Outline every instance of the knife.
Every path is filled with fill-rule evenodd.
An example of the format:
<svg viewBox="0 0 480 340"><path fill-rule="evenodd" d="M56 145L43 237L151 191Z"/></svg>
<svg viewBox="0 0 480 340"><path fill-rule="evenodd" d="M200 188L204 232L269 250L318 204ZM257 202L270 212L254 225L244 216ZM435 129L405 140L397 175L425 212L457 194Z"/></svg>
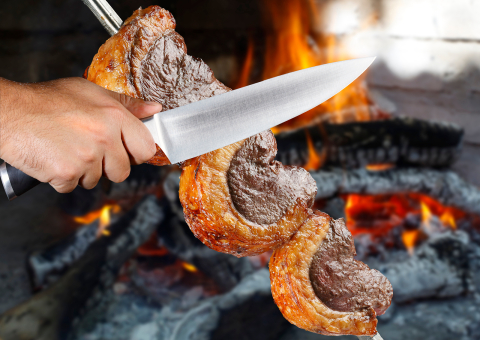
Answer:
<svg viewBox="0 0 480 340"><path fill-rule="evenodd" d="M351 83L369 67L375 58L369 57L338 62L317 66L283 75L213 97L157 114L143 121L151 133L155 141L162 149L172 164L180 162L209 152L244 139L275 126L299 115L319 105L339 92ZM39 184L40 182L4 162L0 167L0 176L8 198L12 200ZM96 4L89 7L111 33L117 32L121 21L105 0L84 0L85 3Z"/></svg>

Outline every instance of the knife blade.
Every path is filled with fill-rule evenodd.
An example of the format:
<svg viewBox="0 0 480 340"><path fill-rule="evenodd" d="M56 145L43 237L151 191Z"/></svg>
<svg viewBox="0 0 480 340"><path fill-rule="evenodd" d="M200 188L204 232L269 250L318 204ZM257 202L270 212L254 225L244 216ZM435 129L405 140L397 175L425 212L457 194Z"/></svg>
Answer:
<svg viewBox="0 0 480 340"><path fill-rule="evenodd" d="M371 57L323 65L274 78L237 90L163 113L159 113L144 121L155 141L163 150L172 163L179 162L233 143L279 124L316 106L339 92L368 68L375 58ZM4 162L0 167L0 177L8 199L12 200L36 186L41 182ZM121 19L106 0L82 0L90 9L108 32L112 35L118 32L122 24ZM190 138L188 143L182 140L182 136ZM290 100L298 94L295 101ZM212 136L209 140L203 136ZM217 133L211 135L212 129ZM346 63L340 67L339 63ZM267 107L273 103L274 107ZM311 85L310 92L307 87Z"/></svg>
<svg viewBox="0 0 480 340"><path fill-rule="evenodd" d="M172 163L177 163L223 147L254 135L275 126L299 115L317 106L335 95L361 75L374 61L375 57L368 57L326 64L294 72L273 78L223 94L167 111L158 113L143 122L152 134L155 141L162 149Z"/></svg>

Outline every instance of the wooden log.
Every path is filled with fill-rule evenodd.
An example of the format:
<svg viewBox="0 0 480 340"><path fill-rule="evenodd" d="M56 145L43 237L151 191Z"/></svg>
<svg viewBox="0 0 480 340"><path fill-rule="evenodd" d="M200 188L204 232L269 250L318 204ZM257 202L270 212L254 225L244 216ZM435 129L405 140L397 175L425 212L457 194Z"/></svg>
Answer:
<svg viewBox="0 0 480 340"><path fill-rule="evenodd" d="M139 246L147 240L162 219L162 213L154 196L148 196L119 220L108 228L110 235L99 238L87 249L83 255L60 280L22 304L6 312L0 316L0 337L4 340L62 340L67 338L74 328L79 324L84 313L105 301L105 295L111 294L111 289L118 272L125 261L129 259Z"/></svg>
<svg viewBox="0 0 480 340"><path fill-rule="evenodd" d="M354 168L364 167L369 164L392 163L401 166L448 167L453 163L460 150L463 136L463 129L455 125L441 122L434 122L404 117L384 120L338 124L327 123L319 126L312 126L305 129L286 133L281 133L276 136L278 147L277 159L286 164L302 166L307 163L309 154L307 138L307 134L310 136L316 151L319 155L326 154L326 165Z"/></svg>

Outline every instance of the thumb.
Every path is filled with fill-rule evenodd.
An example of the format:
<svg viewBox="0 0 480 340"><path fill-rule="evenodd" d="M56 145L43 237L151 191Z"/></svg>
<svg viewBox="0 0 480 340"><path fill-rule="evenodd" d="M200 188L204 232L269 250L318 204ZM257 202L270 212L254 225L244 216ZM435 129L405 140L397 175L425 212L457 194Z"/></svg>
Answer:
<svg viewBox="0 0 480 340"><path fill-rule="evenodd" d="M140 119L146 118L151 116L161 111L163 106L160 103L143 101L144 100L135 98L122 94L111 91L110 95L120 102L121 104L135 116Z"/></svg>

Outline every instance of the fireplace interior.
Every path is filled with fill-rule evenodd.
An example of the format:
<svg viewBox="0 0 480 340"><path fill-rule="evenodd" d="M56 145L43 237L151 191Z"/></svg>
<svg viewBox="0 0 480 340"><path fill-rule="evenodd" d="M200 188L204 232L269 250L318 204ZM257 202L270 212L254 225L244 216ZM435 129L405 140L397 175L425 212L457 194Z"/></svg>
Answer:
<svg viewBox="0 0 480 340"><path fill-rule="evenodd" d="M191 55L204 59L223 83L235 89L302 68L358 57L377 55L377 59L366 74L329 101L296 118L272 129L278 142L277 159L285 164L302 166L309 171L319 187L314 207L336 218L344 218L355 240L357 258L383 273L391 281L394 291L392 306L379 319L378 330L385 340L408 339L480 339L480 84L480 4L474 1L420 0L267 0L223 1L167 0L152 3L136 0L110 0L112 6L123 19L140 6L159 5L172 12ZM0 339L140 340L175 339L327 339L322 335L306 332L286 321L272 300L268 268L270 253L241 259L209 249L194 237L185 221L178 196L180 169L177 165L158 167L142 165L133 167L129 179L116 185L104 179L90 192L79 187L69 194L57 194L49 185L41 185L11 203L0 193ZM61 77L81 76L99 47L109 37L87 7L79 0L24 0L0 3L0 77L23 82L45 81Z"/></svg>

